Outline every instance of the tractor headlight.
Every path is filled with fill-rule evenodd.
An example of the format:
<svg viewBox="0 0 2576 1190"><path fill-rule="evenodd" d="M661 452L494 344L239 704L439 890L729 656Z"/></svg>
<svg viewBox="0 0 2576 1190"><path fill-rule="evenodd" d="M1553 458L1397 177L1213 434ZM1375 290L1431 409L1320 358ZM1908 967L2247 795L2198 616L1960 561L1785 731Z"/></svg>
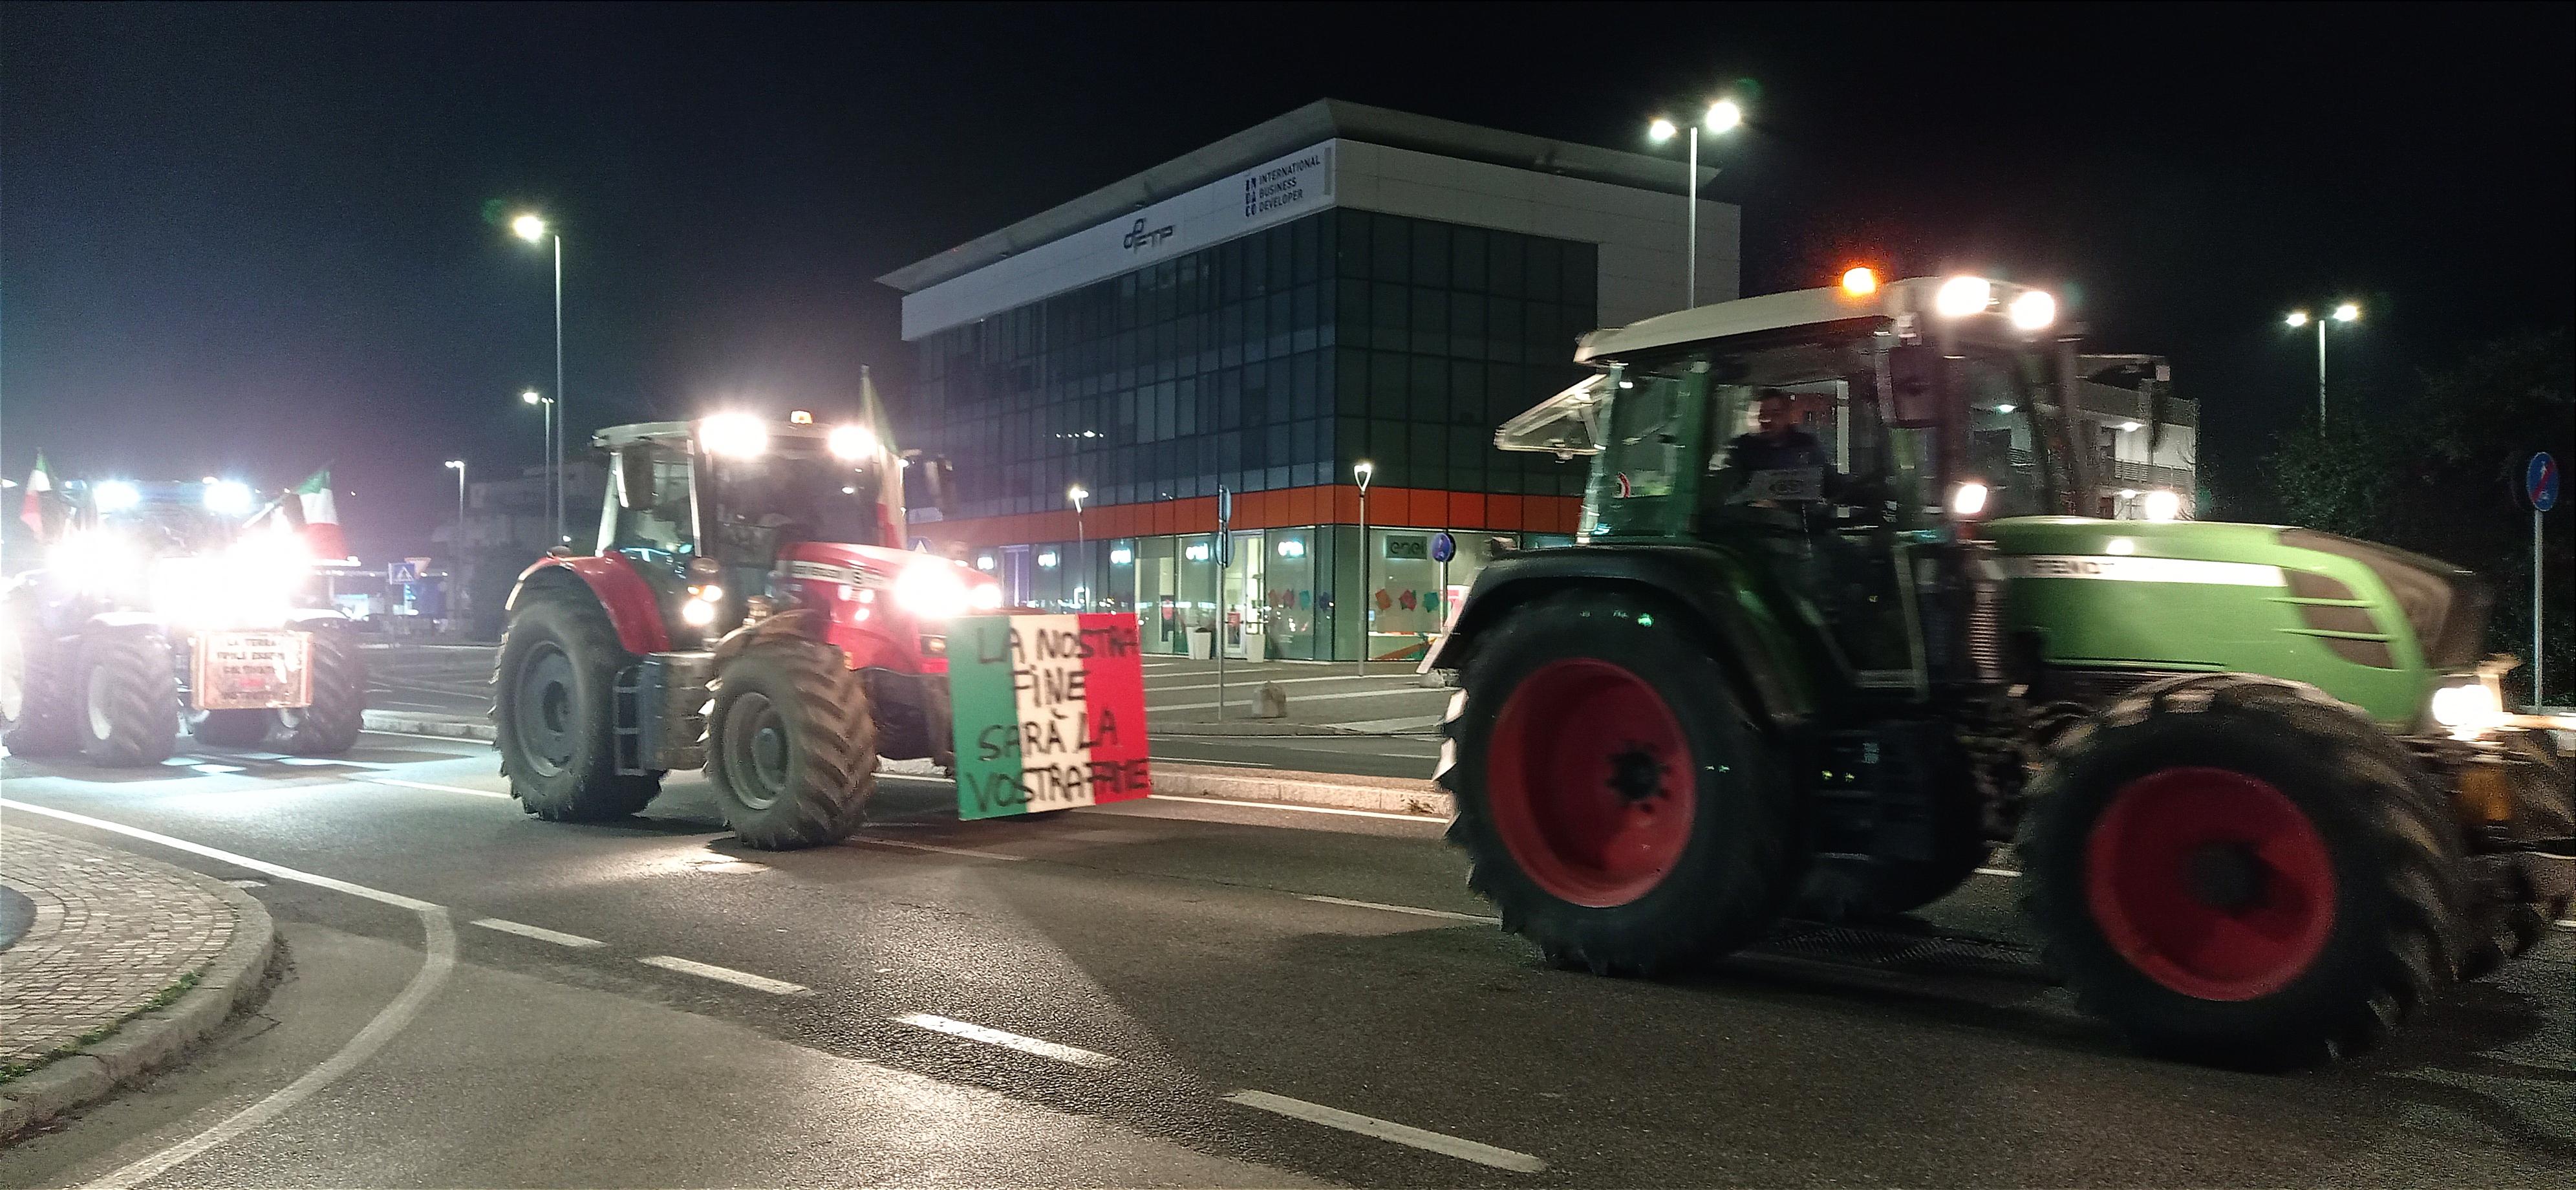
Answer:
<svg viewBox="0 0 2576 1190"><path fill-rule="evenodd" d="M702 444L709 453L732 458L755 458L766 452L769 435L768 425L752 415L740 413L725 413L707 417L700 424L699 431Z"/></svg>
<svg viewBox="0 0 2576 1190"><path fill-rule="evenodd" d="M1950 511L1957 516L1972 517L1982 514L1986 507L1989 495L1989 488L1983 482L1967 481L1956 485L1952 490L1949 502Z"/></svg>
<svg viewBox="0 0 2576 1190"><path fill-rule="evenodd" d="M2431 696L2429 711L2434 721L2460 739L2471 739L2503 724L2506 713L2496 692L2481 681L2439 687Z"/></svg>
<svg viewBox="0 0 2576 1190"><path fill-rule="evenodd" d="M829 432L827 439L828 448L835 457L847 461L861 460L875 455L878 450L878 439L866 425L849 424L836 427Z"/></svg>
<svg viewBox="0 0 2576 1190"><path fill-rule="evenodd" d="M927 620L941 620L966 613L974 603L974 594L957 566L942 559L923 557L909 563L897 577L893 586L893 598L898 607L916 618Z"/></svg>
<svg viewBox="0 0 2576 1190"><path fill-rule="evenodd" d="M2051 294L2038 290L2026 290L2009 302L2007 313L2011 324L2018 329L2032 331L2044 329L2054 322L2056 315L2056 304Z"/></svg>
<svg viewBox="0 0 2576 1190"><path fill-rule="evenodd" d="M702 597L694 597L683 602L680 611L680 616L683 622L691 627L703 629L712 624L717 614L716 604Z"/></svg>
<svg viewBox="0 0 2576 1190"><path fill-rule="evenodd" d="M145 562L142 552L131 542L111 531L75 530L57 541L47 550L47 566L69 586L84 593L108 594L123 590L143 576Z"/></svg>
<svg viewBox="0 0 2576 1190"><path fill-rule="evenodd" d="M1984 312L1993 300L1993 286L1987 279L1971 276L1958 276L1945 281L1934 293L1934 307L1937 313L1945 317L1963 317Z"/></svg>

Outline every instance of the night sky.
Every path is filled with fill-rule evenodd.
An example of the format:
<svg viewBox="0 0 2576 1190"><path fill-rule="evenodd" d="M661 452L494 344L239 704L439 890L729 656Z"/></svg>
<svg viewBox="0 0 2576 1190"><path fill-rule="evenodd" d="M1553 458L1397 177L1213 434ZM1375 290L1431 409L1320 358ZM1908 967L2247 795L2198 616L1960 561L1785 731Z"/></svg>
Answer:
<svg viewBox="0 0 2576 1190"><path fill-rule="evenodd" d="M971 8L12 6L0 10L0 467L20 481L39 446L69 476L239 474L274 487L332 462L361 553L418 552L454 490L439 460L464 455L482 476L538 459L536 416L514 394L551 383L551 292L544 258L486 218L487 209L543 208L566 232L569 397L576 429L729 402L834 409L870 363L901 411L911 362L882 273L1324 96L1570 140L1642 150L1645 119L1727 91L1746 100L1749 133L1714 148L1715 196L1746 206L1746 293L1822 285L1853 261L1903 275L1966 267L2062 287L2102 349L2172 355L2178 390L2204 402L2204 465L2229 485L2313 397L2311 342L2279 326L2289 307L2350 296L2370 315L2332 347L2338 397L2373 405L2485 338L2576 318L2575 82L2571 6L2120 7L1308 6Z"/></svg>

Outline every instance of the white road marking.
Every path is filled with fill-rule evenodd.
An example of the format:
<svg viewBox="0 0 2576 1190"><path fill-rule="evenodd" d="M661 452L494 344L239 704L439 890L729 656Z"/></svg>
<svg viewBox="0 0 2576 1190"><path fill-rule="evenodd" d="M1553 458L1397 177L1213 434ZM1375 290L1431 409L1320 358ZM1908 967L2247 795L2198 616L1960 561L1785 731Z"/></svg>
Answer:
<svg viewBox="0 0 2576 1190"><path fill-rule="evenodd" d="M605 944L594 939L503 919L485 918L473 920L470 924L483 928L564 946L580 948L600 947Z"/></svg>
<svg viewBox="0 0 2576 1190"><path fill-rule="evenodd" d="M381 735L444 741L454 743L479 744L491 747L492 741L463 736L416 732L395 731L378 729L364 729L361 734L372 735Z"/></svg>
<svg viewBox="0 0 2576 1190"><path fill-rule="evenodd" d="M1412 915L1486 924L1500 925L1499 917L1460 913L1424 908L1356 900L1320 895L1301 895L1300 899L1313 902L1379 910Z"/></svg>
<svg viewBox="0 0 2576 1190"><path fill-rule="evenodd" d="M1005 853L913 843L862 836L852 836L848 841L903 849L985 859L1016 862L1023 861L1030 857Z"/></svg>
<svg viewBox="0 0 2576 1190"><path fill-rule="evenodd" d="M267 887L267 881L247 878L233 878L222 882L244 890Z"/></svg>
<svg viewBox="0 0 2576 1190"><path fill-rule="evenodd" d="M1241 1089L1223 1097L1230 1102L1513 1172L1534 1173L1548 1169L1547 1162L1535 1156L1267 1092Z"/></svg>
<svg viewBox="0 0 2576 1190"><path fill-rule="evenodd" d="M505 791L495 791L377 776L362 775L350 777L352 781L432 791L508 800L512 796Z"/></svg>
<svg viewBox="0 0 2576 1190"><path fill-rule="evenodd" d="M1384 681L1382 677L1364 678L1348 674L1342 675L1282 678L1236 678L1224 684L1229 691L1266 683L1290 684L1295 683ZM1185 690L1219 689L1219 683L1208 682L1201 684L1170 686L1147 686L1147 695ZM1200 677L1209 675L1193 673L1165 675L1176 677Z"/></svg>
<svg viewBox="0 0 2576 1190"><path fill-rule="evenodd" d="M243 766L238 766L209 763L195 763L185 766L201 774L212 775L220 775L244 772L248 770Z"/></svg>
<svg viewBox="0 0 2576 1190"><path fill-rule="evenodd" d="M966 1039L1011 1049L1087 1068L1106 1068L1120 1064L1117 1058L1087 1050L926 1013L911 1013L890 1018L899 1023Z"/></svg>
<svg viewBox="0 0 2576 1190"><path fill-rule="evenodd" d="M1270 767L1260 762L1256 762L1202 757L1188 757L1184 758L1160 758L1164 759L1174 759L1187 764L1204 764L1231 767L1262 768ZM1153 734L1150 739L1169 741L1179 739L1189 739L1193 737L1164 734Z"/></svg>
<svg viewBox="0 0 2576 1190"><path fill-rule="evenodd" d="M2016 878L2023 874L2016 870L1994 867L1979 867L1974 870L1976 874L2008 878Z"/></svg>
<svg viewBox="0 0 2576 1190"><path fill-rule="evenodd" d="M2562 919L2553 923L2556 927L2568 929L2576 930L2576 918Z"/></svg>
<svg viewBox="0 0 2576 1190"><path fill-rule="evenodd" d="M813 995L812 991L805 986L734 969L666 955L642 957L638 962L659 968L725 982L776 995Z"/></svg>
<svg viewBox="0 0 2576 1190"><path fill-rule="evenodd" d="M363 1064L413 1020L451 974L456 956L455 934L444 906L298 870L127 825L8 799L0 799L0 808L33 813L127 836L295 882L308 884L415 911L424 929L424 962L402 991L338 1051L288 1084L206 1130L116 1170L88 1184L95 1190L124 1190L150 1180L227 1141L261 1126Z"/></svg>
<svg viewBox="0 0 2576 1190"><path fill-rule="evenodd" d="M1413 687L1301 695L1296 700L1299 704L1326 701L1411 695L1438 696L1442 691ZM1169 712L1214 709L1222 705L1216 702L1173 704L1148 704L1148 712ZM1225 706L1250 706L1252 699L1251 691L1247 691L1241 699L1229 698Z"/></svg>
<svg viewBox="0 0 2576 1190"><path fill-rule="evenodd" d="M1149 800L1156 800L1223 805L1258 809L1407 821L1429 826L1446 827L1448 819L1422 815L1329 807L1310 806L1281 803L1154 793Z"/></svg>

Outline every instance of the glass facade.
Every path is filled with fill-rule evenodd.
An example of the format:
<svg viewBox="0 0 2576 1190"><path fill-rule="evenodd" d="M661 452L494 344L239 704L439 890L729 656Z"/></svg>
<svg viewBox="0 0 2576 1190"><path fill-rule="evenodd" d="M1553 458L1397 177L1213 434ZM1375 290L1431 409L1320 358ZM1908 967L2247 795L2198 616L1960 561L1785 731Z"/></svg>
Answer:
<svg viewBox="0 0 2576 1190"><path fill-rule="evenodd" d="M1149 651L1203 655L1221 644L1233 657L1325 660L1418 653L1500 536L1532 545L1548 536L1504 529L1456 529L1457 556L1444 567L1431 559L1441 514L1380 507L1364 550L1349 488L1351 463L1368 459L1382 488L1564 499L1581 496L1585 464L1492 447L1494 427L1583 374L1570 362L1576 338L1597 325L1595 245L1350 209L1327 210L919 339L918 420L908 441L955 461L957 486L949 531L974 539L973 563L998 575L1015 606L1135 611ZM1238 514L1231 566L1220 567L1208 501L1220 487L1276 499L1262 518ZM1117 536L1028 542L1039 513L1060 519L1074 484L1089 490L1089 524ZM1198 502L1143 534L1152 504ZM1072 525L1050 518L1044 535L1061 538Z"/></svg>
<svg viewBox="0 0 2576 1190"><path fill-rule="evenodd" d="M1493 427L1580 375L1570 361L1575 339L1597 325L1595 245L1348 209L1334 208L920 339L918 442L957 461L962 518L1055 511L1077 481L1103 506L1151 501L1344 482L1349 462L1371 458L1383 483L1454 491L1580 495L1581 469L1492 449Z"/></svg>

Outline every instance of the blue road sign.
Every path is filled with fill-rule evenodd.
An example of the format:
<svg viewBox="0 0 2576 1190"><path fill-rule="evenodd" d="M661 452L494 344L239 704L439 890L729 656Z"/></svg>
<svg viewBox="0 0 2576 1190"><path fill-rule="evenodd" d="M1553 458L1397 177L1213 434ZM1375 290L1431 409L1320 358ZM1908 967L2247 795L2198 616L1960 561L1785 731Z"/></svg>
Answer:
<svg viewBox="0 0 2576 1190"><path fill-rule="evenodd" d="M410 561L397 561L388 564L388 584L402 584L416 582L420 578L418 565Z"/></svg>
<svg viewBox="0 0 2576 1190"><path fill-rule="evenodd" d="M1445 530L1433 536L1431 547L1432 561L1446 563L1455 556L1456 546L1453 536Z"/></svg>
<svg viewBox="0 0 2576 1190"><path fill-rule="evenodd" d="M2536 452L2528 462L2524 479L2525 496L2531 508L2536 512L2547 512L2553 508L2558 497L2561 475L2553 456L2547 452Z"/></svg>

